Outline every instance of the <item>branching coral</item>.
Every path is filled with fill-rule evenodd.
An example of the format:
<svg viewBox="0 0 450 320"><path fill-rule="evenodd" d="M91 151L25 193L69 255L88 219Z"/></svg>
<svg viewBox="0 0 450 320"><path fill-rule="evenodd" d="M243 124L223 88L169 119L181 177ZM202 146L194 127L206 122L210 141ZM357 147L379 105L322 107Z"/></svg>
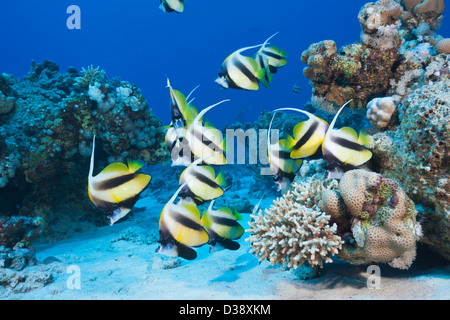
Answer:
<svg viewBox="0 0 450 320"><path fill-rule="evenodd" d="M342 227L344 221L351 222L346 227L351 229L347 230L340 230L352 235L350 240L344 236L347 241L339 253L339 257L352 264L387 263L395 268L408 269L414 260L416 253L416 241L420 235L420 226L416 221L416 212L414 204L406 195L397 183L390 179L386 179L376 173L360 169L348 171L343 175L339 184L339 191L325 191L323 195L323 208ZM342 203L344 202L347 214L343 209Z"/></svg>
<svg viewBox="0 0 450 320"><path fill-rule="evenodd" d="M293 184L293 189L288 191L283 197L275 201L269 210L265 209L264 214L261 209L258 214L252 216L253 220L248 231L252 235L247 239L251 244L251 252L259 256L260 261L267 259L271 265L279 264L296 269L307 261L312 266L318 266L323 267L323 261L332 262L330 256L337 254L342 244L341 238L336 235L337 226L329 224L330 216L318 210L318 199L314 200L310 196L316 196L321 193L315 191L324 189L321 181L317 180L314 184L303 185Z"/></svg>
<svg viewBox="0 0 450 320"><path fill-rule="evenodd" d="M94 83L96 82L100 82L104 80L106 76L106 74L104 70L100 70L98 65L96 69L94 69L92 65L87 67L87 70L83 67L81 72L82 76L76 78L74 83L78 86L85 88L89 87L89 85Z"/></svg>

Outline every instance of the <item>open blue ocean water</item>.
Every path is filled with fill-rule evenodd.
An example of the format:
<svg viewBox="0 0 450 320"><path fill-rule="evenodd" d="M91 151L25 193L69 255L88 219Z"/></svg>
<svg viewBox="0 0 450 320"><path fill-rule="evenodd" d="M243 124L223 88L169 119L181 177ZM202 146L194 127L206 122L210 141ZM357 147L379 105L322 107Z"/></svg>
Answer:
<svg viewBox="0 0 450 320"><path fill-rule="evenodd" d="M38 62L48 59L58 64L62 73L71 65L79 69L92 65L105 70L109 79L117 77L135 84L141 89L151 108L164 123L170 123L166 77L170 78L173 87L187 94L196 86L200 85L195 94L195 105L200 109L224 99L232 100L209 114L211 121L219 127L238 121L256 121L262 109L272 110L278 107L301 107L311 98L311 91L302 71L305 66L300 60L301 54L310 44L327 39L334 40L339 47L359 40L360 27L357 17L359 10L366 0L338 1L318 1L232 0L222 1L188 0L182 14L168 14L159 9L159 0L103 1L88 1L84 0L68 1L53 0L39 1L24 0L20 1L1 1L0 6L0 24L2 28L2 49L0 53L0 71L21 77L29 71L31 59ZM270 42L286 50L289 63L275 74L270 89L262 87L258 91L248 92L239 90L223 89L215 82L222 63L227 56L239 48L260 44L276 32L280 33ZM81 10L81 29L69 30L65 24L70 15L66 11L70 5L77 5ZM295 83L302 87L302 91L294 95L292 88ZM444 36L450 32L440 30Z"/></svg>

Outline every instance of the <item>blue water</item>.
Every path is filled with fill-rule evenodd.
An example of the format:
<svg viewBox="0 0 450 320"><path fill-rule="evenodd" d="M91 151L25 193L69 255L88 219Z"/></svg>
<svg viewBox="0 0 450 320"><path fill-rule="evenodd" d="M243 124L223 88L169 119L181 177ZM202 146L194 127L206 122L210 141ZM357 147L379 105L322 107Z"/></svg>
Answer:
<svg viewBox="0 0 450 320"><path fill-rule="evenodd" d="M159 10L159 0L99 1L76 0L8 1L0 2L0 23L2 34L0 57L0 71L21 77L28 72L31 60L41 61L47 59L56 62L63 73L72 65L79 70L90 65L104 69L110 79L117 76L139 86L154 112L165 123L170 123L169 96L166 87L166 77L170 78L173 87L187 94L196 86L201 85L195 93L195 105L200 109L224 99L232 100L212 111L208 116L218 128L236 121L256 121L262 109L271 110L278 107L301 107L310 99L311 93L307 81L302 72L304 65L300 60L301 54L310 44L328 39L334 40L339 47L359 40L360 28L357 15L365 0L340 1L330 0L318 1L232 0L221 1L203 0L186 0L183 14L165 13ZM224 91L215 81L223 60L234 51L243 47L259 44L276 32L280 32L270 43L286 49L289 63L274 75L271 88L251 92L229 89ZM68 5L78 5L81 10L81 30L69 30L66 26L66 21L69 16L66 12ZM449 35L450 23L446 19L438 33L444 36ZM296 95L292 91L292 85L298 81L304 90ZM236 117L242 109L248 110L243 116Z"/></svg>

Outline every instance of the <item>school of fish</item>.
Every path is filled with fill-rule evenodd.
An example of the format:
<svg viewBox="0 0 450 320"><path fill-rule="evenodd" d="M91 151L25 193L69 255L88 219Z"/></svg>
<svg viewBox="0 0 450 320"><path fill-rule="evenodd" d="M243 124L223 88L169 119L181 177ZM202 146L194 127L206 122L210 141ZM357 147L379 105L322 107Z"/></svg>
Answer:
<svg viewBox="0 0 450 320"><path fill-rule="evenodd" d="M206 112L230 100L224 100L198 111L189 98L198 87L194 88L187 97L179 90L175 90L167 78L167 87L169 91L169 105L172 122L158 129L165 131L165 141L171 156L172 166L186 166L179 179L179 187L162 210L159 221L159 245L156 252L170 256L176 256L191 260L196 258L197 254L194 248L208 244L211 252L221 249L237 250L240 246L236 240L243 235L244 229L239 223L242 218L241 214L228 207L214 208L215 200L223 195L230 186L224 171L219 168L227 164L226 153L226 143L221 131L214 127L205 117ZM294 179L304 159L324 158L330 173L338 176L345 171L366 163L373 154L363 146L371 144L371 138L363 130L358 134L352 127L335 128L336 119L349 101L338 110L331 124L309 112L294 108L283 108L275 109L268 129L267 152L274 181L279 190L285 189ZM128 160L127 165L122 163L111 163L94 177L95 136L94 135L88 180L88 194L93 204L104 212L111 225L128 214L152 178L146 171L146 164L138 160ZM276 33L262 44L243 48L234 52L226 58L222 65L217 82L224 88L230 88L248 90L257 90L260 83L269 89L273 74L286 63L286 52L274 46L267 46ZM279 111L295 111L307 116L307 120L300 122L294 126L292 135L286 134L284 138L272 142L272 122ZM166 12L182 12L184 8L183 0L161 0L161 9ZM242 52L258 48L253 57L241 55ZM199 207L209 201L209 206L202 213Z"/></svg>

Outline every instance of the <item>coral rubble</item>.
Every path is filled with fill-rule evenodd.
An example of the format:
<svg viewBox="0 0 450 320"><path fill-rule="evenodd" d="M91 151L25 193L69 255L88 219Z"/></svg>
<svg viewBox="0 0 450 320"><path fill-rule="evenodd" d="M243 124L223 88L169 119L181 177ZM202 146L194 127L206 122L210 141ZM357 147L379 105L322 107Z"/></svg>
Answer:
<svg viewBox="0 0 450 320"><path fill-rule="evenodd" d="M40 217L34 218L18 216L14 216L8 219L0 218L0 268L8 268L20 271L28 265L32 265L36 263L32 242L37 239L40 235L42 224Z"/></svg>

